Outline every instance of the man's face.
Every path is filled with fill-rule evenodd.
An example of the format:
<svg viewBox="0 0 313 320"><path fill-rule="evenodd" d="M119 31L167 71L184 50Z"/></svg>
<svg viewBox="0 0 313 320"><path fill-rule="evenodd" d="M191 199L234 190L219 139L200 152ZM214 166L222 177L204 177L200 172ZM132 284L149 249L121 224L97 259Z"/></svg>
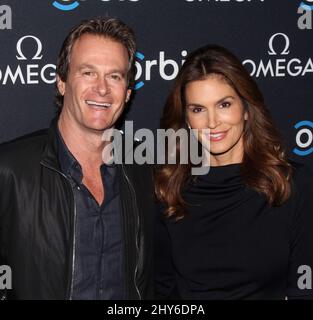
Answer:
<svg viewBox="0 0 313 320"><path fill-rule="evenodd" d="M66 82L64 82L58 78L58 87L60 92L64 97L64 101L61 115L66 119L66 124L73 128L79 128L85 131L101 131L112 127L121 114L125 104L128 100L131 92L127 87L127 75L129 63L129 59L127 50L123 45L109 38L89 34L85 34L75 42L70 55L69 70Z"/></svg>

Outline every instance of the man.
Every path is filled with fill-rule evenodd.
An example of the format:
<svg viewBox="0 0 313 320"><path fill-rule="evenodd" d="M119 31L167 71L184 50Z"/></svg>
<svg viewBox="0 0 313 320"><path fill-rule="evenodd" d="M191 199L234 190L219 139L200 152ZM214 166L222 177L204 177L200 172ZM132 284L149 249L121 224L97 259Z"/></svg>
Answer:
<svg viewBox="0 0 313 320"><path fill-rule="evenodd" d="M63 44L57 64L57 102L61 111L47 131L38 132L0 146L0 263L10 266L12 270L12 290L7 290L3 298L15 299L152 299L153 284L152 262L152 247L154 209L152 175L148 166L103 164L102 154L105 144L102 138L104 131L114 127L130 97L134 76L135 39L132 30L119 20L110 18L84 21L69 33Z"/></svg>

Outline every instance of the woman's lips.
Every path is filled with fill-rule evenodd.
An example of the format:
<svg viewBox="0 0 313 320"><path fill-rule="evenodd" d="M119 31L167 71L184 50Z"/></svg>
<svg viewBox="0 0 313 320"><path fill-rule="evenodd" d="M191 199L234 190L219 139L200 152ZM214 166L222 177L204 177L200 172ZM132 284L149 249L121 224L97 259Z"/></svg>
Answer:
<svg viewBox="0 0 313 320"><path fill-rule="evenodd" d="M227 129L227 131L213 132L208 133L210 134L206 134L206 136L211 142L215 142L223 140L226 136L228 131Z"/></svg>

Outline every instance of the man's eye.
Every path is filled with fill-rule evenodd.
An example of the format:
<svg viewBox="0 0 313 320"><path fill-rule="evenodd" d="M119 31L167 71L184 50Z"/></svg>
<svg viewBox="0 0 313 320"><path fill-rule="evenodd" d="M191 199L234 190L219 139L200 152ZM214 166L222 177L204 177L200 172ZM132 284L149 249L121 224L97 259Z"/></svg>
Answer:
<svg viewBox="0 0 313 320"><path fill-rule="evenodd" d="M84 71L83 74L85 76L92 76L94 73L91 71Z"/></svg>
<svg viewBox="0 0 313 320"><path fill-rule="evenodd" d="M121 80L121 76L117 74L112 74L111 77L113 80Z"/></svg>

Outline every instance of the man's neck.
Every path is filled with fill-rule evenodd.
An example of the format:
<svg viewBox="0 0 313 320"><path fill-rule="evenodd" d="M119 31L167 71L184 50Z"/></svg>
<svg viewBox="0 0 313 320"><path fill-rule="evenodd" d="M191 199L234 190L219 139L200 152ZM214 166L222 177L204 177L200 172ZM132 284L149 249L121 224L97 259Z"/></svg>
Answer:
<svg viewBox="0 0 313 320"><path fill-rule="evenodd" d="M102 139L102 132L94 132L82 129L77 126L71 125L71 121L66 121L61 115L58 122L58 127L61 135L67 147L83 168L98 168L103 163L102 158L102 153L105 143Z"/></svg>

